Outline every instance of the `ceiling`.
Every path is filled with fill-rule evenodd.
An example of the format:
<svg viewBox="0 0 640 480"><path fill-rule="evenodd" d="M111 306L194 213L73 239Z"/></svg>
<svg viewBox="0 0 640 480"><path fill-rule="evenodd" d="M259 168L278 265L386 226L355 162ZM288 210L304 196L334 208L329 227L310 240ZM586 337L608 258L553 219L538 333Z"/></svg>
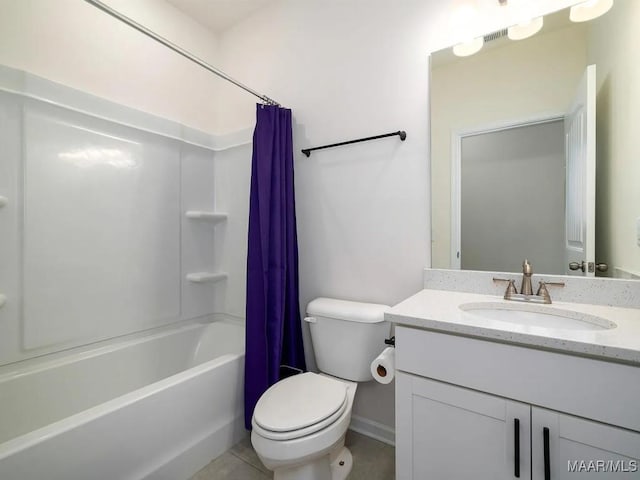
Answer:
<svg viewBox="0 0 640 480"><path fill-rule="evenodd" d="M275 0L166 0L172 5L214 32L218 33L230 27L243 19L248 17L254 12L264 6Z"/></svg>

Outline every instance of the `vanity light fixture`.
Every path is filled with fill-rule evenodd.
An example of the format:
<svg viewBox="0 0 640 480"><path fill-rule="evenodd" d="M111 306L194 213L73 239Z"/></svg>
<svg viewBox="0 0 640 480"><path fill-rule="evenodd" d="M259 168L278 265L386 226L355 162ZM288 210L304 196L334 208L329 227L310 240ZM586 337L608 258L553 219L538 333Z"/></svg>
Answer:
<svg viewBox="0 0 640 480"><path fill-rule="evenodd" d="M484 44L484 37L478 37L469 41L458 44L453 47L453 52L456 56L463 57L470 56L476 53L481 50Z"/></svg>
<svg viewBox="0 0 640 480"><path fill-rule="evenodd" d="M463 40L452 48L454 55L461 57L469 56L478 52L484 46L484 38L481 36L473 39L470 34L474 29L478 18L478 9L477 0L453 0L453 6L450 18L450 28L454 37Z"/></svg>
<svg viewBox="0 0 640 480"><path fill-rule="evenodd" d="M570 20L573 22L585 22L596 18L604 14L610 10L613 5L613 0L589 0L570 7Z"/></svg>
<svg viewBox="0 0 640 480"><path fill-rule="evenodd" d="M543 26L543 17L538 17L526 22L517 24L508 28L508 38L512 40L520 40L528 38L539 32Z"/></svg>

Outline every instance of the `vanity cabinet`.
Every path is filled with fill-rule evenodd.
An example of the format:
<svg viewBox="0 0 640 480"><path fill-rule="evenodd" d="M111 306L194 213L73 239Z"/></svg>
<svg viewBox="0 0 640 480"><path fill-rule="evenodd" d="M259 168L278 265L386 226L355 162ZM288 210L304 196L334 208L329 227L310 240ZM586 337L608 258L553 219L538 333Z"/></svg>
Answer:
<svg viewBox="0 0 640 480"><path fill-rule="evenodd" d="M532 406L531 411L532 452L532 479L537 480L574 480L578 478L586 478L631 480L640 478L640 433L631 431L553 411ZM631 408L640 408L637 404Z"/></svg>
<svg viewBox="0 0 640 480"><path fill-rule="evenodd" d="M530 407L526 404L399 372L396 378L397 437L396 441L397 461L397 479L454 480L475 479L500 480L516 478L530 480Z"/></svg>
<svg viewBox="0 0 640 480"><path fill-rule="evenodd" d="M640 479L640 397L638 388L640 368L476 339L397 326L396 331L396 461L396 480L498 480L519 478L525 480L560 480L581 478L635 480Z"/></svg>
<svg viewBox="0 0 640 480"><path fill-rule="evenodd" d="M397 376L397 479L505 480L519 478L523 480L554 480L575 479L577 474L591 474L590 478L607 478L615 473L617 479L640 479L640 433L626 430L445 383L399 372Z"/></svg>

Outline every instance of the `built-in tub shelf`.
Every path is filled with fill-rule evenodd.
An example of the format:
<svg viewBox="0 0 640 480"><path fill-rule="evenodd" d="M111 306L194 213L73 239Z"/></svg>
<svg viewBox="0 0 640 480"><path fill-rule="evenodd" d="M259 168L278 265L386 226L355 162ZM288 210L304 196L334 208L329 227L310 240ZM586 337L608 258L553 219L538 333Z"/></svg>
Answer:
<svg viewBox="0 0 640 480"><path fill-rule="evenodd" d="M226 213L219 213L208 211L204 211L190 210L185 212L185 216L190 219L199 220L205 220L215 222L219 222L224 221L228 218Z"/></svg>
<svg viewBox="0 0 640 480"><path fill-rule="evenodd" d="M226 279L228 276L228 274L224 272L219 272L215 273L211 272L198 272L196 273L191 273L187 274L185 278L189 281L195 283L212 283L220 281Z"/></svg>

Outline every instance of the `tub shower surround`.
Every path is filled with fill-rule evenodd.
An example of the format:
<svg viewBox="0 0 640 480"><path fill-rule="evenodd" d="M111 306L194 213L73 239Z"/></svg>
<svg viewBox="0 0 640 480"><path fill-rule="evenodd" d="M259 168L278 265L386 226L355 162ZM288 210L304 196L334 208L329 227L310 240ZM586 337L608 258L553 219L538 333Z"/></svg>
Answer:
<svg viewBox="0 0 640 480"><path fill-rule="evenodd" d="M244 263L228 247L246 243L246 224L236 216L246 217L247 200L234 198L225 184L234 182L238 173L229 164L250 164L250 138L245 131L234 136L216 137L65 87L26 73L0 66L0 140L4 148L0 163L0 195L8 200L0 210L0 227L3 234L3 247L0 251L0 285L7 302L0 310L0 365L147 329L218 313L240 314L236 307L230 312L225 304L231 283L236 291L244 281Z"/></svg>
<svg viewBox="0 0 640 480"><path fill-rule="evenodd" d="M247 201L227 186L247 183L251 152L249 131L219 138L40 78L28 73L0 66L0 211L3 247L0 251L0 293L6 301L0 307L0 478L166 478L187 478L239 438L244 358L243 326L227 322L240 312L246 256L235 246L246 244Z"/></svg>

